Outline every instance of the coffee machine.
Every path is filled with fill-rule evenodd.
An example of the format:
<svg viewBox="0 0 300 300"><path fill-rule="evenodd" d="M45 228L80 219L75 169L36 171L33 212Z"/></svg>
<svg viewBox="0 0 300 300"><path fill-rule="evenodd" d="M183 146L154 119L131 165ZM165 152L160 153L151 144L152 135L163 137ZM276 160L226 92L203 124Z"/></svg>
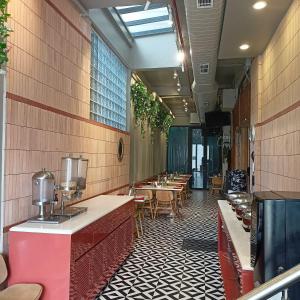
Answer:
<svg viewBox="0 0 300 300"><path fill-rule="evenodd" d="M299 224L300 216L300 192L258 192L254 194L252 205L251 240L251 263L254 269L254 281L255 285L259 285L300 263L300 228ZM288 289L288 296L290 300L296 300L300 299L300 283L298 283Z"/></svg>

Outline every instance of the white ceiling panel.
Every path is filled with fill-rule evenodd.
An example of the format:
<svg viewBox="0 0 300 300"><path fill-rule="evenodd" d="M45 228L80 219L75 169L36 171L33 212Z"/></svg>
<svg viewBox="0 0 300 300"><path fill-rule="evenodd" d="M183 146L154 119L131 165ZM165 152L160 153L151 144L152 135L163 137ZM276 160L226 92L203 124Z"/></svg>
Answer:
<svg viewBox="0 0 300 300"><path fill-rule="evenodd" d="M253 0L227 0L226 5L222 34L219 53L219 59L224 59L246 57L254 57L263 52L265 48L284 15L293 0L269 0L267 7L262 10L256 10L251 6L257 1ZM240 51L239 46L245 43L249 43L250 47L247 51Z"/></svg>

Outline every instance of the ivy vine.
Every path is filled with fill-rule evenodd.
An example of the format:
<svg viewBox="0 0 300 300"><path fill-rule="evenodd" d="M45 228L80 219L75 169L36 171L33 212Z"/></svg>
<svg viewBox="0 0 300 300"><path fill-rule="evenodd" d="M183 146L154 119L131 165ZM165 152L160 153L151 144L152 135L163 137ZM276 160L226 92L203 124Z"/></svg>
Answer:
<svg viewBox="0 0 300 300"><path fill-rule="evenodd" d="M131 100L133 104L134 109L134 113L136 125L141 127L141 131L143 138L145 133L145 128L148 124L150 126L152 133L157 129L164 133L168 136L169 129L173 122L173 118L162 104L156 100L152 93L149 92L144 84L140 81L136 81L131 87Z"/></svg>
<svg viewBox="0 0 300 300"><path fill-rule="evenodd" d="M2 69L4 64L8 62L8 55L7 38L8 38L11 31L7 25L7 21L10 16L10 15L7 11L7 7L9 0L0 0L0 69Z"/></svg>

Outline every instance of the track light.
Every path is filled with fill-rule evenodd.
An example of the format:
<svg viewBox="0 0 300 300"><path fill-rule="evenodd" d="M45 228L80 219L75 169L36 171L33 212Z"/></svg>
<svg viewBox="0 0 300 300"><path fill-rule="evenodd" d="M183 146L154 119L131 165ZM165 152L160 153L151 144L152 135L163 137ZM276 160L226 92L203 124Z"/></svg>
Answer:
<svg viewBox="0 0 300 300"><path fill-rule="evenodd" d="M150 6L151 2L150 0L147 0L144 8L145 11L148 10L149 6Z"/></svg>

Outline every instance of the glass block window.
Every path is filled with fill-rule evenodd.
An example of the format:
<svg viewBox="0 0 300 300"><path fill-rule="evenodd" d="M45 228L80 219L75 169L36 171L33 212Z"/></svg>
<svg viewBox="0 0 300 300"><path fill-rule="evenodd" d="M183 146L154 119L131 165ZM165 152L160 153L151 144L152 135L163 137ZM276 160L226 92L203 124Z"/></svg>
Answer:
<svg viewBox="0 0 300 300"><path fill-rule="evenodd" d="M90 115L91 119L122 130L126 130L126 113L127 95L128 71L126 67L113 52L95 32L92 32L91 69L91 102Z"/></svg>

